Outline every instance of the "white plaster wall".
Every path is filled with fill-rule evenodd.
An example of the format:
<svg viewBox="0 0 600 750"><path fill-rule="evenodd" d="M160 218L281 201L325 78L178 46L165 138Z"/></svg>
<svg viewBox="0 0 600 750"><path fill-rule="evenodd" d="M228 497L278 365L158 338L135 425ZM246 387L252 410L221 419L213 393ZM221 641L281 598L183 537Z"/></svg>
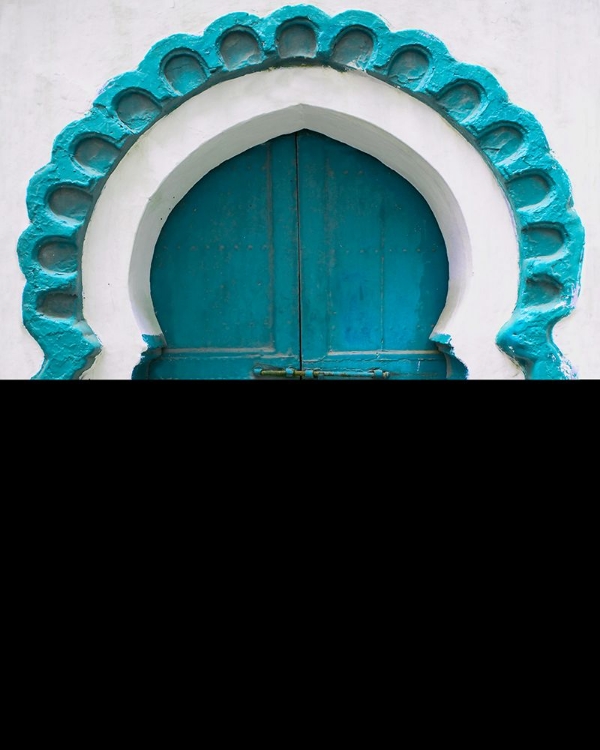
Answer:
<svg viewBox="0 0 600 750"><path fill-rule="evenodd" d="M264 15L288 3L265 0L223 0L217 4L204 0L0 0L0 121L3 137L0 141L0 194L4 215L0 227L0 379L30 379L42 364L41 350L22 325L21 301L24 279L18 264L15 244L28 223L25 203L28 181L36 170L49 163L53 139L68 124L83 117L106 80L136 67L154 43L174 33L200 34L214 19L235 10ZM438 36L458 60L483 66L495 75L514 103L531 112L543 126L553 152L571 180L576 209L586 229L586 249L580 298L575 311L555 329L557 343L575 366L581 379L600 378L600 203L600 88L598 42L600 35L600 0L435 0L356 0L314 0L313 4L332 14L351 8L371 11L381 16L392 30L419 28Z"/></svg>

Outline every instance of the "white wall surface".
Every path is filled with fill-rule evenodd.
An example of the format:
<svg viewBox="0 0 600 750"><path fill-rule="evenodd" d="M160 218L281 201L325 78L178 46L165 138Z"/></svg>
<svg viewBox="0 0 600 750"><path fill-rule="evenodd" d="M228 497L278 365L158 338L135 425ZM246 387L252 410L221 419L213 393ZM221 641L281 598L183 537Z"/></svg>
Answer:
<svg viewBox="0 0 600 750"><path fill-rule="evenodd" d="M218 3L206 0L0 0L0 121L3 137L0 141L0 191L3 209L0 225L0 379L30 379L42 363L41 350L22 325L21 296L24 284L16 253L17 240L28 224L25 200L30 177L50 161L53 140L66 125L84 116L102 86L111 78L136 67L154 43L174 33L200 34L209 23L231 11L243 11L263 16L288 3L259 0L222 0ZM352 8L378 13L392 30L421 29L438 36L457 60L486 67L498 80L513 103L531 112L542 125L554 154L572 182L575 207L587 233L581 292L575 311L555 328L555 339L582 379L600 378L600 137L600 87L598 41L600 34L600 0L369 0L316 0L312 4L331 14Z"/></svg>

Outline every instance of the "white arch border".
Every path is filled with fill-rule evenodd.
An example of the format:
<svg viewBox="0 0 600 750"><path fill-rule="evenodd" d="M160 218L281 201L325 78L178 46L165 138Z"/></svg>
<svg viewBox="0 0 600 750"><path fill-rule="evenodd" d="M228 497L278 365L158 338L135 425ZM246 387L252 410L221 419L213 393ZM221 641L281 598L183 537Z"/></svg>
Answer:
<svg viewBox="0 0 600 750"><path fill-rule="evenodd" d="M478 150L432 108L409 95L360 71L339 71L326 67L286 67L253 73L220 83L194 96L142 134L113 171L96 202L84 240L82 260L83 314L103 346L90 369L83 374L83 379L130 379L148 345L143 337L160 335L150 295L150 268L155 244L169 213L195 183L221 162L276 136L307 127L370 154L409 180L424 196L437 219L446 242L450 271L448 300L433 333L447 336L454 354L465 364L470 379L524 379L520 368L496 345L496 336L515 308L519 283L519 244L513 214L503 189Z"/></svg>

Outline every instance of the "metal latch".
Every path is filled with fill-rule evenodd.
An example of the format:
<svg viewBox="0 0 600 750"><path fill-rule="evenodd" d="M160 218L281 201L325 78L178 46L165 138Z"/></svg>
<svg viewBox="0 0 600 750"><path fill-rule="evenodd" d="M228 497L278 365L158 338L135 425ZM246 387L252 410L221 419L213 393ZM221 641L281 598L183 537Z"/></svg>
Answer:
<svg viewBox="0 0 600 750"><path fill-rule="evenodd" d="M306 379L337 378L356 378L379 379L385 379L389 377L390 373L379 369L375 369L359 371L330 371L315 369L305 369L299 370L291 367L270 369L256 366L253 370L254 375L258 377L304 378Z"/></svg>

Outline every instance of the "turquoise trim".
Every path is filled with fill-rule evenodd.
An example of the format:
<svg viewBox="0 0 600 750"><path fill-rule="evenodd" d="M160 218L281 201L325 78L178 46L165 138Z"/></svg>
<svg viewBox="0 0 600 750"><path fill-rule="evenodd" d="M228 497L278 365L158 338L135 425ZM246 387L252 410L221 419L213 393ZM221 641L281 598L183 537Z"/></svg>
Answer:
<svg viewBox="0 0 600 750"><path fill-rule="evenodd" d="M100 192L119 160L143 132L187 99L221 81L268 68L299 65L327 65L339 70L359 69L406 92L433 107L481 152L505 191L515 218L520 247L520 279L517 303L512 316L497 334L497 345L521 367L527 379L575 379L576 373L552 339L553 326L573 310L579 290L584 241L584 227L573 209L570 183L564 170L553 157L541 127L532 114L511 104L497 80L484 68L455 61L440 40L420 30L391 31L379 17L364 11L347 11L331 17L310 5L286 6L264 18L244 13L230 13L211 24L201 36L174 35L153 46L137 69L108 81L86 116L65 128L54 141L51 162L32 177L26 194L30 225L19 238L18 256L26 281L23 296L23 323L45 352L43 365L33 379L78 379L91 365L102 346L82 316L81 254L85 232Z"/></svg>

